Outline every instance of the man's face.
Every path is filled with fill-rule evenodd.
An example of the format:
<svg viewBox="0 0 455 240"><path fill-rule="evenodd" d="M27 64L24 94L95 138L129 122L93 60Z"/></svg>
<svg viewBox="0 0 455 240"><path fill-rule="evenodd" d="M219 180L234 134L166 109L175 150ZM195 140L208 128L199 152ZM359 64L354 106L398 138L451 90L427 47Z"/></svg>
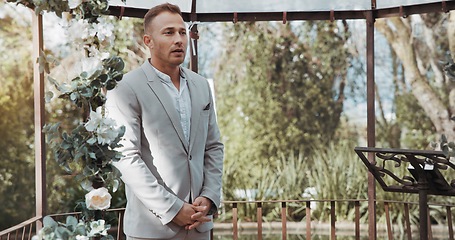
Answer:
<svg viewBox="0 0 455 240"><path fill-rule="evenodd" d="M145 34L144 39L144 43L148 46L150 50L152 63L157 67L172 67L179 66L184 60L188 42L187 35L187 31L182 17L178 14L167 12L162 12L153 19L151 25Z"/></svg>

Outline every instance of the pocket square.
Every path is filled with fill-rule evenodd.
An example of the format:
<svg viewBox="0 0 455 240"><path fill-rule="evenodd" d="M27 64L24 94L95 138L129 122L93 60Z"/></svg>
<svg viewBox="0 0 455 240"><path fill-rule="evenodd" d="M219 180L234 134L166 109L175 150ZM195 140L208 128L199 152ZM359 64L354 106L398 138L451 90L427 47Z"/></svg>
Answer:
<svg viewBox="0 0 455 240"><path fill-rule="evenodd" d="M203 110L209 110L210 108L210 101L204 108Z"/></svg>

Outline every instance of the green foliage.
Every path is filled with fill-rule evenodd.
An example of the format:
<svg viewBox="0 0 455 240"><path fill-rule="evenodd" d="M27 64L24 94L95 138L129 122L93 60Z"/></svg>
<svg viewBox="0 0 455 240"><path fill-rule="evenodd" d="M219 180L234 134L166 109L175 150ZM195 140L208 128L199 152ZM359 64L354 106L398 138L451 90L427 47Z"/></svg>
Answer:
<svg viewBox="0 0 455 240"><path fill-rule="evenodd" d="M307 185L307 176L304 174L307 170L307 159L301 154L290 153L289 157L282 154L272 161L276 162L276 165L266 165L260 168L258 167L254 168L254 171L259 173L256 175L252 175L250 180L255 183L254 188L245 189L240 186L235 186L235 188L224 188L223 192L225 196L233 196L228 199L243 200L292 200L301 199L303 191ZM264 214L262 218L268 222L280 217L281 205L274 203L262 205ZM243 204L239 206L239 215L244 216L242 219L248 221L257 220L255 214L256 208L256 204ZM289 217L294 220L300 218L299 213L296 214L291 211ZM226 204L225 209L229 213L232 206ZM223 219L218 219L222 221L225 219L229 219L230 215L223 215ZM290 204L291 208L295 208L296 204ZM245 198L241 198L239 194L245 195ZM245 169L251 171L252 169Z"/></svg>
<svg viewBox="0 0 455 240"><path fill-rule="evenodd" d="M0 166L0 200L0 229L4 229L32 217L34 212L34 157L33 139L34 134L33 121L33 95L32 70L32 65L30 61L23 61L31 58L29 51L24 45L30 46L31 33L30 30L25 30L21 28L17 28L18 20L8 15L1 19L0 30L0 60L2 63L0 66L0 130L1 134L0 143Z"/></svg>
<svg viewBox="0 0 455 240"><path fill-rule="evenodd" d="M235 198L235 200L326 200L311 202L311 219L324 222L330 221L331 200L335 201L335 210L337 221L355 221L355 202L347 200L360 200L360 220L363 224L368 222L368 202L363 200L367 200L368 180L368 171L366 167L353 150L355 146L354 142L341 141L337 143L333 142L325 145L312 145L313 150L311 155L282 155L280 159L276 159L277 165L273 167L255 168L254 171L260 172L260 177L250 179L258 185L253 189L249 189L253 199L247 198L243 199ZM405 205L394 201L418 203L418 194L409 194L386 192L377 184L376 191L377 204L376 213L378 223L386 224L385 202L389 201L390 218L393 224L397 224L397 231L404 232ZM306 217L306 202L290 202L286 204L288 220L293 221L304 221ZM281 217L281 204L271 202L262 204L263 221L279 221ZM240 221L257 221L256 211L257 207L256 203L237 204ZM419 209L417 204L408 204L411 224L418 224ZM432 207L432 217L434 221L444 222L444 208ZM232 216L223 214L217 221L230 221ZM400 176L408 173L406 168L398 168L396 174ZM231 213L232 205L225 204L222 211ZM235 196L232 189L223 189ZM439 195L436 202L442 202ZM386 182L391 179L385 179Z"/></svg>
<svg viewBox="0 0 455 240"><path fill-rule="evenodd" d="M442 135L440 140L439 147L443 152L445 156L450 157L450 158L455 157L455 143L453 142L449 142L446 137L445 135Z"/></svg>
<svg viewBox="0 0 455 240"><path fill-rule="evenodd" d="M316 195L311 197L315 199L328 199L332 200L343 199L367 199L367 191L368 187L367 176L368 171L354 151L354 143L341 141L338 144L333 142L326 145L316 145L312 155L307 159L308 168L305 174L308 180L308 185L315 188ZM330 214L330 202L317 203L317 208L313 210L312 217L324 221L329 220ZM355 215L353 203L342 205L336 208L336 214L338 219L344 219L353 220ZM366 203L362 203L362 215L366 214Z"/></svg>
<svg viewBox="0 0 455 240"><path fill-rule="evenodd" d="M64 83L60 84L55 80L51 78L49 79L62 94L58 97L68 100L85 111L90 111L90 119L87 123L84 118L80 123L71 128L71 132L60 128L61 123L46 124L43 130L48 136L47 140L51 149L53 150L55 160L69 173L72 173L71 164L80 171L79 180L82 181L92 182L96 179L102 183L113 184L114 191L119 187L119 172L109 164L113 161L117 161L121 158L121 154L115 150L119 146L119 142L125 131L124 126L117 130L109 126L112 122L103 120L104 112L94 113L92 109L103 110L97 108L103 106L105 99L103 91L112 89L123 76L122 72L124 65L122 60L117 57L111 57L102 61L103 67L90 74L83 72L72 80L70 84ZM109 136L107 131L114 132L116 136ZM88 127L93 122L93 130ZM86 185L91 186L91 184L86 183Z"/></svg>
<svg viewBox="0 0 455 240"><path fill-rule="evenodd" d="M0 210L0 229L4 229L32 217L34 212L34 148L33 104L32 63L30 54L31 42L30 23L20 14L10 12L15 10L7 4L0 3L1 10L7 12L2 17L2 23L0 27L0 37L1 41L0 50L3 63L0 68L0 87L0 110L3 116L0 122L0 129L4 138L0 142L1 147L8 150L0 153L0 162L5 168L0 171L0 195L8 197L0 198L0 204L5 207ZM77 156L77 159L89 159L104 157L104 162L87 167L73 163L67 164L74 172L65 174L55 161L46 161L47 198L48 212L70 212L75 210L74 202L81 199L85 192L80 185L80 181L96 174L103 181L114 183L113 189L118 188L118 174L110 174L114 169L106 163L119 158L112 149L117 141L109 145L98 144L94 140L95 134L80 126L85 125L90 110L105 103L102 91L113 88L118 80L122 79L123 61L117 57L112 57L102 61L103 70L80 74L68 88L71 93L62 94L60 100L66 99L47 109L46 122L54 122L61 121L60 128L50 123L47 127L53 132L54 136L58 136L60 130L60 141L47 135L47 140L54 141L54 147L59 148L68 155ZM53 60L52 49L44 51L39 59L40 69L47 72L50 70L49 61ZM117 192L113 197L111 206L116 207L124 206L124 194ZM79 148L73 144L66 144L76 139L79 141L88 140ZM98 4L93 1L84 1L82 8L86 4ZM82 111L77 108L77 104L85 107ZM45 4L54 4L50 1L39 1ZM59 1L56 4L69 4L65 1ZM77 14L79 10L73 10L72 14ZM85 177L74 178L78 174ZM47 99L53 96L47 93ZM76 105L68 104L72 100ZM61 86L61 81L54 86ZM73 129L66 133L66 129Z"/></svg>
<svg viewBox="0 0 455 240"><path fill-rule="evenodd" d="M115 35L115 44L111 46L111 53L120 57L125 61L125 71L129 71L138 67L142 64L147 57L148 51L143 43L142 37L143 35L143 20L136 18L129 18L125 17L120 20L118 18L110 17L106 19L107 21L114 24L113 34Z"/></svg>
<svg viewBox="0 0 455 240"><path fill-rule="evenodd" d="M248 189L258 185L251 179L257 179L262 170L267 166L274 168L277 164L275 160L280 158L280 154L301 153L309 154L311 150L310 143L326 143L332 140L338 125L343 104L343 94L342 87L346 72L349 56L344 46L346 37L338 33L343 32L338 25L330 22L319 22L317 23L306 23L294 26L269 23L239 23L230 28L226 26L224 47L225 52L220 59L220 64L215 76L217 91L218 120L226 147L226 154L224 178L225 188L228 189L232 186ZM248 169L259 169L252 172L238 170L238 166ZM233 197L225 190L226 198Z"/></svg>
<svg viewBox="0 0 455 240"><path fill-rule="evenodd" d="M122 73L124 66L123 60L118 57L114 56L103 60L102 61L102 68L97 69L92 73L83 72L78 76L71 80L71 84L61 83L49 76L49 81L62 93L59 97L67 100L73 103L78 107L86 111L97 108L100 106L104 105L105 101L104 91L113 89L116 85L123 77L123 73ZM52 93L47 96L52 97Z"/></svg>
<svg viewBox="0 0 455 240"><path fill-rule="evenodd" d="M402 133L401 140L402 147L406 148L419 149L426 149L429 147L429 143L435 140L436 134L435 136L436 130L433 124L429 118L425 113L414 96L410 93L403 93L399 95L395 98L396 106L396 115L397 119L396 120L400 125L402 129L407 130Z"/></svg>
<svg viewBox="0 0 455 240"><path fill-rule="evenodd" d="M105 221L101 220L89 222L87 222L80 220L73 216L67 216L65 223L57 222L49 216L45 216L43 220L43 227L39 234L40 239L50 240L55 239L77 240L95 238L102 240L113 240L114 238L110 235L107 234L107 231L110 227L110 225L105 225Z"/></svg>

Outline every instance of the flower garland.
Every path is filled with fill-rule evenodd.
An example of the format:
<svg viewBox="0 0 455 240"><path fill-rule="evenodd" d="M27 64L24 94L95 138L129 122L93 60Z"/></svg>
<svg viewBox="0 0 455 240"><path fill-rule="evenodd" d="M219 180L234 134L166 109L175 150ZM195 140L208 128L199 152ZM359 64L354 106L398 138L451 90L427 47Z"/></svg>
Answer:
<svg viewBox="0 0 455 240"><path fill-rule="evenodd" d="M84 212L90 212L78 220L72 216L68 216L65 223L60 223L49 217L43 217L44 226L34 238L39 239L88 239L94 237L100 239L114 239L106 232L110 227L101 217L100 212L109 208L111 197L108 188L115 192L120 185L119 172L110 164L114 161L118 161L122 155L114 149L120 146L119 142L125 131L124 126L118 127L114 120L105 116L105 92L113 89L122 78L123 74L124 63L122 59L116 56L111 56L105 48L113 43L114 37L112 33L114 26L105 22L100 16L107 13L109 5L107 0L7 0L34 9L37 14L44 12L53 12L62 19L66 19L69 38L85 54L78 65L79 74L68 82L64 82L48 77L50 81L60 93L58 97L68 101L81 109L82 119L73 129L64 129L61 123L55 123L47 124L43 130L47 135L47 140L57 162L69 173L78 172L77 178L81 181L81 186L87 191ZM49 73L49 57L43 54L39 57L40 69ZM49 91L46 95L46 101L50 101L55 94Z"/></svg>

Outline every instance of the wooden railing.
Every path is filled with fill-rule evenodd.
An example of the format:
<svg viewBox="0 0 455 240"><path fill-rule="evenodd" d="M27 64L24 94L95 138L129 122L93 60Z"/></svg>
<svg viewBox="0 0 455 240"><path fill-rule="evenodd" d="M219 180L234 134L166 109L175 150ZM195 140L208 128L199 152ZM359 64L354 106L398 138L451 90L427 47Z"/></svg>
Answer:
<svg viewBox="0 0 455 240"><path fill-rule="evenodd" d="M286 240L288 237L289 228L288 223L292 223L292 228L297 228L301 239L304 235L307 240L311 239L317 229L325 229L325 235L329 235L331 239L336 239L336 236L340 233L351 236L355 239L361 239L362 235L368 236L368 226L361 223L361 202L366 204L367 200L290 200L286 201L225 201L224 204L229 205L232 209L232 218L231 227L226 227L232 231L232 239L238 240L243 228L253 228L257 230L256 235L258 240L262 240L264 235L263 210L264 204L279 204L281 209L279 223L280 227L275 224L275 228L279 228L281 235L281 239ZM407 202L387 200L388 201L377 201L377 209L382 208L385 220L378 223L378 234L384 236L386 240L396 239L399 234L404 235L399 238L410 240L418 238L419 226L411 221L411 215L409 210L412 206L416 207L420 204L417 202ZM445 210L446 220L446 225L439 224L435 225L428 224L430 239L432 239L433 235L438 235L433 233L432 229L436 228L438 233L445 239L454 240L452 213L452 209L455 205L447 204L429 203L429 219L431 216L431 212L430 208L438 207ZM328 210L330 219L327 223L320 223L318 219L312 219L312 212L311 203L329 203L330 207ZM248 218L248 216L239 216L239 204L256 204L256 220L253 224L240 222L239 218ZM346 224L346 221L341 222L337 222L336 207L342 204L349 204L354 206L354 219ZM305 206L305 218L300 222L289 222L287 216L288 205L292 203ZM391 217L392 209L400 207L398 206L403 206L404 212L398 213L403 217L403 221L398 223L393 221ZM267 223L269 229L271 224ZM398 228L402 227L403 232ZM242 223L245 227L241 227Z"/></svg>
<svg viewBox="0 0 455 240"><path fill-rule="evenodd" d="M34 217L17 225L0 232L0 240L31 240L34 235L36 235L36 224L42 221L43 217ZM121 240L125 239L123 232L123 218L124 208L117 209L110 209L106 211L111 214L115 214L115 217L118 222L116 225L112 226L109 232L110 235L114 236L117 240ZM70 213L66 213L54 214L48 215L57 221L64 222L67 216L74 216L78 219L81 215L81 212L74 212Z"/></svg>
<svg viewBox="0 0 455 240"><path fill-rule="evenodd" d="M367 234L368 225L361 224L361 204L366 202L366 200L275 200L271 201L224 201L223 206L215 222L215 227L212 233L212 237L227 231L227 237L238 240L246 228L253 229L258 240L262 240L264 234L272 228L278 229L282 239L286 240L290 233L291 228L298 228L300 237L305 236L307 240L310 240L318 228L325 228L325 235L329 234L331 239L336 239L337 234L349 232L347 233L356 239L360 239L363 234ZM382 208L385 216L385 222L377 223L381 225L378 229L378 234L382 234L388 239L394 239L398 233L396 229L400 224L404 231L404 239L411 240L418 230L416 226L411 221L410 209L412 205L418 205L418 202L410 202L388 201L377 201L377 209ZM41 217L35 217L20 224L0 232L0 240L31 240L35 233L36 223L43 220ZM428 228L430 237L432 240L433 233L432 228L436 228L447 239L454 240L452 213L452 209L454 205L445 204L429 203L430 208L437 207L441 209L445 209L446 221L446 226L436 226L429 224ZM109 214L114 214L119 223L112 226L109 233L119 240L125 239L123 232L123 217L124 209L111 209ZM346 222L337 222L336 208L343 204L348 204L354 207L354 219L348 222L348 229L342 229L346 226ZM326 204L331 207L327 208L330 220L323 224L319 224L319 219L315 219L311 218L313 209L311 207L312 204ZM306 217L300 222L288 222L288 210L290 205L294 206L299 205L304 209ZM280 210L279 219L264 223L263 211L265 206L272 204L277 204ZM404 211L399 213L403 216L403 222L397 223L393 223L391 217L394 207L403 207ZM246 205L254 206L255 210L254 216L245 216L240 214L239 208L247 206ZM80 216L80 213L66 213L49 215L58 221L63 221L66 216L71 215ZM252 222L240 221L240 219L256 219ZM228 208L230 212L223 212ZM431 216L431 209L429 213L428 216Z"/></svg>

